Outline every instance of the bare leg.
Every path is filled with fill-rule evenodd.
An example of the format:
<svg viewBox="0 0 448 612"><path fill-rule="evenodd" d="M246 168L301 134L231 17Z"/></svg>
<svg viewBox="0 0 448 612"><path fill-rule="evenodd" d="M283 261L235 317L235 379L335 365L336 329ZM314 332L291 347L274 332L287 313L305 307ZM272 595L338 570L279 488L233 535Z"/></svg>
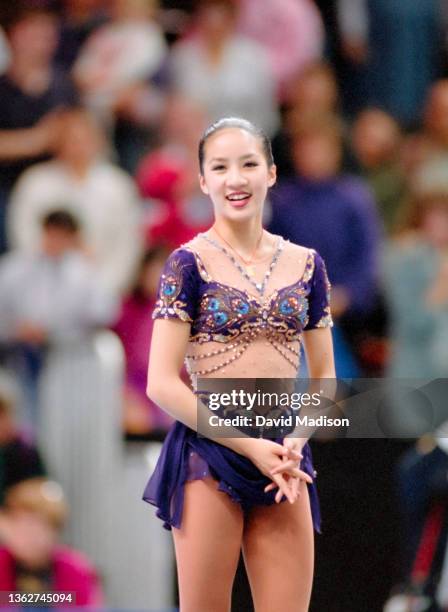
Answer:
<svg viewBox="0 0 448 612"><path fill-rule="evenodd" d="M276 612L283 610L290 612L308 612L312 586L314 559L314 536L308 492L305 483L301 481L300 488L301 494L293 505L286 501L278 505L256 507L251 511L245 526L243 538L243 552L256 612Z"/></svg>
<svg viewBox="0 0 448 612"><path fill-rule="evenodd" d="M173 534L176 554L180 597L180 612L229 612L231 603L231 591L240 553L243 528L243 514L239 505L233 502L227 494L217 490L218 483L210 477L205 479L188 482L185 486L185 498L181 529L173 529Z"/></svg>

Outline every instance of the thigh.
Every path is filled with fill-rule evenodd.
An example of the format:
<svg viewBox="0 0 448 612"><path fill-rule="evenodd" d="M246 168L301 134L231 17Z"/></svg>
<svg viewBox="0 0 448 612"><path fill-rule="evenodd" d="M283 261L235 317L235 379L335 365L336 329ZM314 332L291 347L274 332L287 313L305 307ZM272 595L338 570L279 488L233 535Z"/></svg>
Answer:
<svg viewBox="0 0 448 612"><path fill-rule="evenodd" d="M309 498L306 484L301 482L301 495L293 505L287 502L254 508L247 519L243 536L243 553L254 602L256 612L275 612L279 610L288 610L288 612L307 612L309 605L313 577L314 555L314 536Z"/></svg>
<svg viewBox="0 0 448 612"><path fill-rule="evenodd" d="M230 611L231 591L241 549L243 526L243 514L240 506L231 500L227 494L217 490L218 484L214 479L208 477L204 479L186 482L184 505L181 528L172 530L176 554L180 599L180 608L182 612L226 612Z"/></svg>

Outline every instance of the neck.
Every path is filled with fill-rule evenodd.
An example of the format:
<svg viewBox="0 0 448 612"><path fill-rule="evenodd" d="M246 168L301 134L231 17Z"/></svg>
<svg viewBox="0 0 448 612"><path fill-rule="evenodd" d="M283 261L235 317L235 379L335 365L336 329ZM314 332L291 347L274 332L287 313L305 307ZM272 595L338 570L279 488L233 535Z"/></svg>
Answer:
<svg viewBox="0 0 448 612"><path fill-rule="evenodd" d="M222 58L226 41L225 37L221 39L208 37L204 39L204 44L205 50L209 60L213 64L219 64Z"/></svg>
<svg viewBox="0 0 448 612"><path fill-rule="evenodd" d="M77 180L82 180L86 178L93 163L92 161L82 160L83 161L65 160L62 157L61 160L72 177L73 177Z"/></svg>
<svg viewBox="0 0 448 612"><path fill-rule="evenodd" d="M212 227L214 228L218 235L225 239L229 244L243 254L252 254L260 240L263 229L261 221L261 217L256 217L244 222L233 223L220 219L216 220Z"/></svg>

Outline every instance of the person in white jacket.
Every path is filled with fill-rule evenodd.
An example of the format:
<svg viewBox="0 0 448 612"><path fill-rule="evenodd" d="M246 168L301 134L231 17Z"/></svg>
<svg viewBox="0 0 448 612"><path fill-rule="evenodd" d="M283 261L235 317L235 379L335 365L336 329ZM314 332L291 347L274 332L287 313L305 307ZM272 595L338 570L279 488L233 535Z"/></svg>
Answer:
<svg viewBox="0 0 448 612"><path fill-rule="evenodd" d="M91 116L83 109L67 111L53 161L37 164L23 173L11 195L8 223L9 247L33 251L39 244L41 219L50 210L61 207L74 213L81 221L84 231L87 250L99 270L100 276L107 287L117 293L122 293L127 287L132 277L141 249L139 225L140 217L140 204L135 186L130 176L104 158L105 143L100 130Z"/></svg>

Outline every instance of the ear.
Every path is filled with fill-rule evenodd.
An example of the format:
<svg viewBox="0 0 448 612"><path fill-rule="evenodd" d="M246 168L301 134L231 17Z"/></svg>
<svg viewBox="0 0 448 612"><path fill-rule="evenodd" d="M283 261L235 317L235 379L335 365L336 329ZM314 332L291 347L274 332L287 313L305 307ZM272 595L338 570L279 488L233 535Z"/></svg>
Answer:
<svg viewBox="0 0 448 612"><path fill-rule="evenodd" d="M202 174L199 174L199 184L201 189L204 194L209 195L209 191L206 184L204 177Z"/></svg>
<svg viewBox="0 0 448 612"><path fill-rule="evenodd" d="M272 187L276 182L277 178L277 169L275 165L274 164L269 168L268 175L268 187Z"/></svg>

